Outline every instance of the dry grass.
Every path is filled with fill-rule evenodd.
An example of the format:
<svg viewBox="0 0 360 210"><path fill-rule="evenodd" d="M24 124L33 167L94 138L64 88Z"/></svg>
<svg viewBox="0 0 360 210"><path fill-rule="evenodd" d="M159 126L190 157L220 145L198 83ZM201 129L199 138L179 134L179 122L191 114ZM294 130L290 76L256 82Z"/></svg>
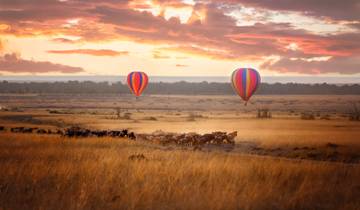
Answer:
<svg viewBox="0 0 360 210"><path fill-rule="evenodd" d="M348 209L360 209L360 165L309 161L294 161L215 152L208 153L183 150L164 150L155 146L124 140L104 138L100 139L83 139L71 140L58 137L2 133L0 137L0 209ZM130 160L129 156L142 153L147 159L141 160Z"/></svg>
<svg viewBox="0 0 360 210"><path fill-rule="evenodd" d="M6 128L21 126L29 127L54 128L58 126L77 125L94 129L129 129L138 133L150 133L159 129L170 132L188 132L209 133L215 131L238 132L237 149L246 149L246 145L256 146L258 153L271 156L244 155L241 151L228 153L220 150L212 150L211 152L186 150L162 147L158 145L109 138L65 139L58 136L27 134L12 134L0 131L0 210L11 209L259 209L345 209L360 209L360 165L319 161L281 159L273 156L306 158L314 152L331 155L336 154L339 160L353 156L358 157L360 149L360 122L349 121L346 114L352 101L360 101L360 96L254 96L252 104L246 107L242 106L237 96L145 96L136 102L130 97L107 96L98 98L91 96L35 96L24 97L20 95L5 98L1 101L2 105L22 108L23 112L0 112L0 125ZM272 110L272 119L263 120L255 119L258 108L267 108ZM131 114L131 119L119 118L113 115L116 106ZM310 111L316 113L316 120L300 120L300 113ZM71 110L70 113L49 113L48 109L55 110ZM193 116L194 121L188 121L188 113L197 113L200 117ZM329 120L322 120L320 116L331 116ZM32 116L24 119L24 115ZM308 152L305 148L312 148Z"/></svg>

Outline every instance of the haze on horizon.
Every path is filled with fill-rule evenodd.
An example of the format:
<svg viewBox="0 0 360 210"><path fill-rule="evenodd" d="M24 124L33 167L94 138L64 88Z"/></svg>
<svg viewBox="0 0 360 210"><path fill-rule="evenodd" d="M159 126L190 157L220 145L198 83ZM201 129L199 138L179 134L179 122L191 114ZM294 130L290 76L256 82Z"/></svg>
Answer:
<svg viewBox="0 0 360 210"><path fill-rule="evenodd" d="M258 69L263 76L283 76L354 77L360 77L360 2L356 0L339 1L335 0L302 1L280 0L276 1L260 0L221 0L217 1L203 0L127 0L122 1L108 0L101 1L91 0L0 0L0 75L5 76L89 75L125 75L132 70L140 70L155 76L227 76L237 67L252 67Z"/></svg>

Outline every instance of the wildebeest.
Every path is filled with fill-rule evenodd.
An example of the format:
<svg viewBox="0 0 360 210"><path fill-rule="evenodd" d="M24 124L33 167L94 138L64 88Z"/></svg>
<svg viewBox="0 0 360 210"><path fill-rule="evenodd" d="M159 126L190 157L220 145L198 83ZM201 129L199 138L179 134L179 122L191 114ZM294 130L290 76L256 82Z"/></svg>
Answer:
<svg viewBox="0 0 360 210"><path fill-rule="evenodd" d="M90 136L97 137L127 137L131 139L135 139L136 137L134 133L133 132L129 132L127 129L119 130L109 130L111 131L103 130L91 130L78 127L72 127L65 129L65 131L63 132L63 136L70 137L92 137Z"/></svg>
<svg viewBox="0 0 360 210"><path fill-rule="evenodd" d="M87 137L91 135L91 131L89 129L85 129L78 127L71 127L67 129L66 129L64 133L64 136L69 137Z"/></svg>
<svg viewBox="0 0 360 210"><path fill-rule="evenodd" d="M34 133L32 132L38 128L34 128L20 127L13 127L15 128L11 128L10 131L16 133Z"/></svg>
<svg viewBox="0 0 360 210"><path fill-rule="evenodd" d="M10 131L13 132L22 132L24 128L25 127L13 127L15 128L11 128Z"/></svg>
<svg viewBox="0 0 360 210"><path fill-rule="evenodd" d="M130 132L128 135L128 138L134 140L136 139L136 136L134 132Z"/></svg>
<svg viewBox="0 0 360 210"><path fill-rule="evenodd" d="M36 133L41 134L46 134L47 133L45 129L38 129L36 132Z"/></svg>
<svg viewBox="0 0 360 210"><path fill-rule="evenodd" d="M133 154L135 155L131 155L127 158L130 160L134 160L132 161L137 160L147 160L147 158L142 154Z"/></svg>
<svg viewBox="0 0 360 210"><path fill-rule="evenodd" d="M55 134L62 135L63 135L63 131L58 129L59 130L56 130Z"/></svg>
<svg viewBox="0 0 360 210"><path fill-rule="evenodd" d="M226 144L234 144L235 142L234 140L237 135L236 131L231 133L221 132L214 132L206 134L201 135L193 132L180 134L174 133L168 133L160 131L157 131L151 134L141 134L137 135L140 139L150 141L164 145L169 144L175 144L185 146L200 146L208 144L213 144L217 145Z"/></svg>
<svg viewBox="0 0 360 210"><path fill-rule="evenodd" d="M34 129L35 128L24 128L22 132L23 133L32 133Z"/></svg>

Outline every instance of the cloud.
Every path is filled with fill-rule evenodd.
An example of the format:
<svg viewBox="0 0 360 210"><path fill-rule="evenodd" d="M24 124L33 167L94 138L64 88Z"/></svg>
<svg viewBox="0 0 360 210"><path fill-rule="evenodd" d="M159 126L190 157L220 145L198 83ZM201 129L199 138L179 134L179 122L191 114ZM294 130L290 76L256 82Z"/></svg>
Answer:
<svg viewBox="0 0 360 210"><path fill-rule="evenodd" d="M216 60L218 59L223 60L238 60L239 58L234 55L229 54L227 51L221 50L211 49L205 48L198 46L176 46L172 47L162 48L161 50L165 51L178 52L184 53L190 55L205 57Z"/></svg>
<svg viewBox="0 0 360 210"><path fill-rule="evenodd" d="M158 51L153 51L153 58L156 59L170 59L171 57L167 55L165 55Z"/></svg>
<svg viewBox="0 0 360 210"><path fill-rule="evenodd" d="M351 74L355 74L360 72L360 56L357 57L333 57L329 59L321 60L321 59L287 58L288 57L282 58L274 63L266 62L261 65L261 68L265 68L284 73L293 72L304 74L315 74L330 73Z"/></svg>
<svg viewBox="0 0 360 210"><path fill-rule="evenodd" d="M51 40L51 41L55 42L64 43L71 44L76 43L76 40L69 39L65 38L55 38Z"/></svg>
<svg viewBox="0 0 360 210"><path fill-rule="evenodd" d="M269 68L275 71L293 71L300 72L302 67L294 67L292 58L298 58L297 63L308 62L300 59L313 57L332 56L329 60L316 63L303 63L308 67L303 69L303 73L327 72L330 67L323 64L330 63L344 66L347 61L352 69L346 72L351 73L360 73L352 66L360 52L360 28L358 23L360 13L358 1L352 0L347 1L323 0L316 1L308 0L294 2L289 0L270 1L266 0L242 0L196 1L195 5L185 4L181 1L169 0L159 0L144 4L145 1L123 1L107 0L103 1L89 0L48 1L44 0L12 1L0 1L0 21L8 27L0 27L0 32L20 36L35 36L42 35L56 37L79 37L75 40L64 38L58 38L53 41L69 44L91 42L102 42L116 40L123 40L148 44L166 46L164 50L184 53L190 55L202 56L210 59L236 61L249 60L260 61L267 56L278 56L282 58L276 65L264 64L262 68ZM235 6L248 6L260 10L283 11L291 13L299 13L324 19L328 21L351 26L355 31L332 34L315 34L304 29L295 28L291 23L279 23L269 22L266 18L263 22L250 25L237 25L238 21L227 13ZM180 21L178 17L165 18L164 11L167 7L180 8L186 7L192 10L190 18L187 22ZM73 49L71 50L54 50L49 52L53 53L72 54L74 53L101 56L116 56L118 51L96 51L89 49ZM153 53L153 58L158 59L171 58L167 54ZM154 15L150 10L158 8L158 15ZM68 24L70 20L80 20L75 24ZM125 52L119 54L125 56Z"/></svg>
<svg viewBox="0 0 360 210"><path fill-rule="evenodd" d="M188 65L180 64L176 64L176 67L188 67Z"/></svg>
<svg viewBox="0 0 360 210"><path fill-rule="evenodd" d="M59 1L34 0L24 1L14 1L6 0L4 1L0 1L0 6L1 10L0 15L0 20L12 23L18 21L34 21L39 22L52 20L67 19L74 17L83 16L88 16L83 10L77 8L77 6L69 1L69 3L63 3Z"/></svg>
<svg viewBox="0 0 360 210"><path fill-rule="evenodd" d="M284 11L299 12L304 14L304 15L317 17L322 18L326 18L334 20L354 20L358 21L360 18L360 2L357 0L348 0L344 1L334 0L306 0L298 1L294 2L293 0L222 0L218 2L229 3L239 5L245 5L253 7L267 9L277 11Z"/></svg>
<svg viewBox="0 0 360 210"><path fill-rule="evenodd" d="M70 50L51 50L47 51L48 53L59 54L82 54L96 56L116 56L127 55L130 53L127 51L117 51L106 49L72 49Z"/></svg>
<svg viewBox="0 0 360 210"><path fill-rule="evenodd" d="M85 71L83 69L79 67L75 67L59 64L57 64L49 62L40 61L26 60L22 59L14 53L12 54L6 54L0 57L0 72L23 73L46 73L50 72L71 73L76 73Z"/></svg>

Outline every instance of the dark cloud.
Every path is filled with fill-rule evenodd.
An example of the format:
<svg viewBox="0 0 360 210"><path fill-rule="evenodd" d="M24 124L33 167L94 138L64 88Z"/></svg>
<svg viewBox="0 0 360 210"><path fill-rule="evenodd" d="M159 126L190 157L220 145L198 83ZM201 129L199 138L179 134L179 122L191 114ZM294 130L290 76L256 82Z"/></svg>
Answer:
<svg viewBox="0 0 360 210"><path fill-rule="evenodd" d="M60 20L83 17L92 18L92 14L87 12L88 10L97 6L109 6L119 8L125 8L128 4L128 0L115 1L117 0L104 0L100 1L94 0L69 0L65 1L53 0L0 0L0 20L5 22L26 21L36 21L40 22L52 20Z"/></svg>
<svg viewBox="0 0 360 210"><path fill-rule="evenodd" d="M17 21L36 21L41 22L45 20L47 21L52 20L61 20L71 18L79 17L88 16L83 10L76 7L77 6L66 2L62 2L53 0L48 1L46 0L28 0L30 1L22 0L13 0L15 1L8 0L0 1L0 6L1 10L0 15L0 21L6 22L13 23ZM82 5L85 7L87 5Z"/></svg>
<svg viewBox="0 0 360 210"><path fill-rule="evenodd" d="M222 58L227 57L232 59L236 58L241 59L242 56L246 56L253 54L262 56L272 54L277 52L281 54L278 44L272 40L264 40L256 39L254 44L244 43L230 39L226 36L236 33L239 28L236 25L236 21L232 18L223 14L221 10L217 9L214 5L206 5L206 18L202 23L196 22L189 24L181 24L179 18L172 18L167 20L162 17L154 17L151 13L105 7L99 7L91 11L94 14L98 14L100 22L113 25L117 34L139 42L158 43L165 43L177 45L182 45L181 48L200 48L193 45L202 46L198 51L209 52L208 48L213 48L219 51L225 51L226 56L221 56ZM278 25L272 24L268 29L279 30L284 30L284 27L278 28ZM243 31L246 33L248 28L244 28Z"/></svg>
<svg viewBox="0 0 360 210"><path fill-rule="evenodd" d="M240 6L244 5L276 11L293 11L317 17L326 17L333 20L360 20L359 3L353 0L345 1L325 0L313 1L307 0L301 1L279 0L239 0L199 1L193 6L193 10L190 20L185 24L180 22L179 18L173 17L168 20L161 15L155 16L148 12L136 10L131 6L133 2L109 0L102 1L90 0L70 0L62 2L53 0L2 0L0 4L0 22L10 26L1 33L17 35L67 35L79 37L78 41L64 38L59 38L52 40L63 43L96 42L115 40L128 40L141 43L160 44L171 45L166 50L198 55L213 59L235 60L240 61L246 59L261 60L265 56L277 55L283 58L277 65L262 65L278 71L289 65L288 71L300 71L301 66L296 68L290 68L293 61L289 58L306 58L326 56L334 57L328 61L323 61L319 64L312 63L317 69L326 72L324 63L329 62L344 65L347 61L351 66L360 52L360 39L359 30L340 34L318 35L302 29L295 28L289 23L258 23L248 26L238 26L235 19L225 14L228 10L227 4ZM155 0L156 4L175 7L190 7L181 1L169 0ZM69 50L71 51L50 51L54 53L75 53L97 55L116 54L116 52L108 52ZM79 18L80 22L69 27L63 27L68 20L73 18ZM167 54L154 53L153 58L168 58ZM299 47L294 50L287 48L291 43ZM135 5L136 8L149 7L140 3ZM358 28L358 23L351 23L350 26L354 29ZM352 67L348 72L359 73ZM312 73L308 69L304 68L304 72Z"/></svg>
<svg viewBox="0 0 360 210"><path fill-rule="evenodd" d="M20 57L15 54L6 54L0 57L0 72L23 73L44 73L51 72L70 73L74 73L83 72L83 69L79 67L74 67L60 64L56 64L49 62L38 61L28 60L21 59Z"/></svg>

